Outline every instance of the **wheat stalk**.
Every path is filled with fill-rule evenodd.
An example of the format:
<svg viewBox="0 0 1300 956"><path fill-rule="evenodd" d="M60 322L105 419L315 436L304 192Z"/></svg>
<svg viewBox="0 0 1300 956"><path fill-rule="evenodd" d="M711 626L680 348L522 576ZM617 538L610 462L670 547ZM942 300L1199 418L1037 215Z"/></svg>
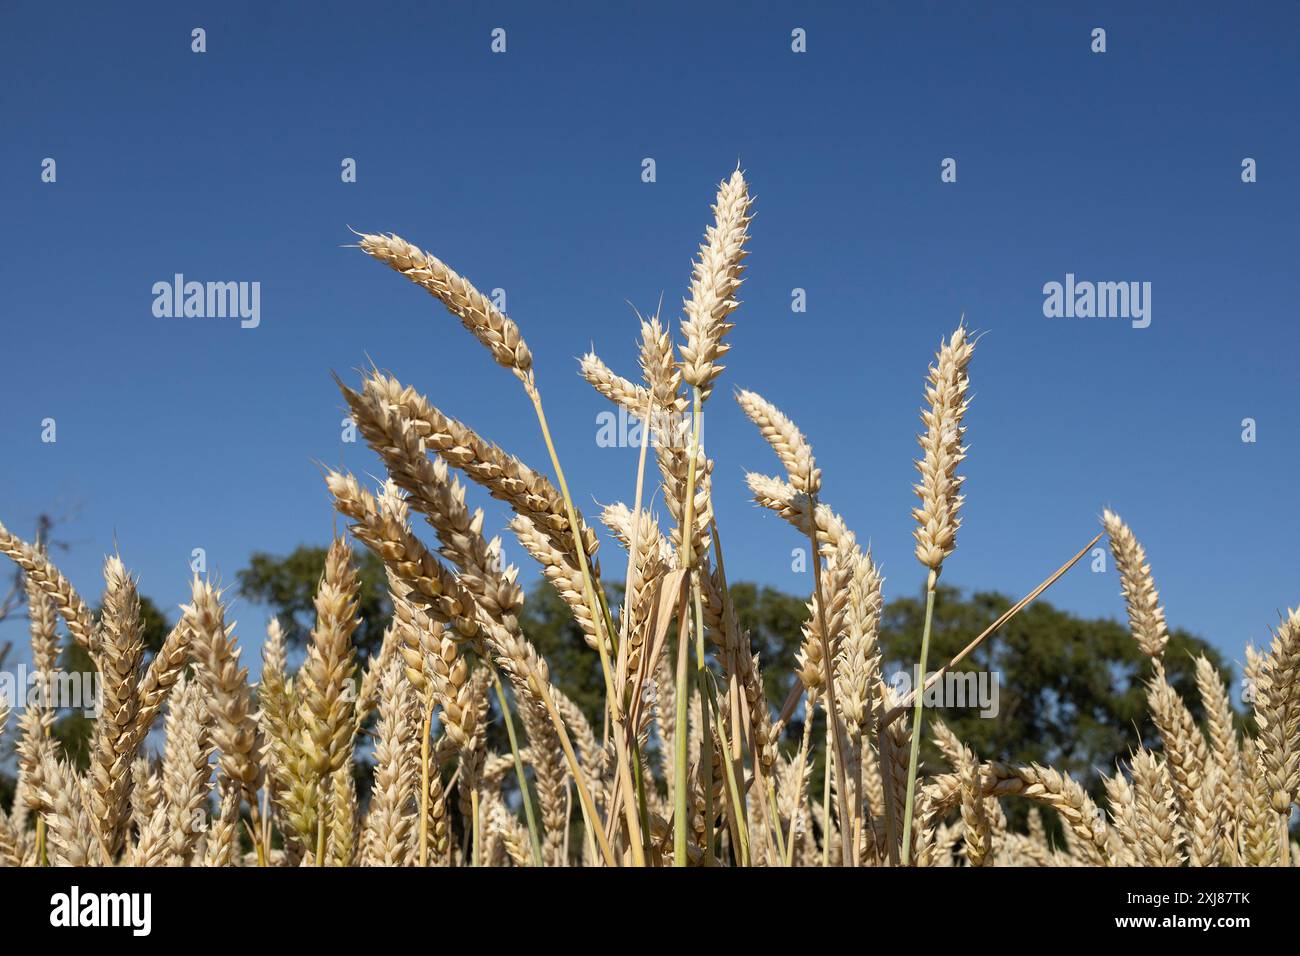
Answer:
<svg viewBox="0 0 1300 956"><path fill-rule="evenodd" d="M967 337L964 326L960 325L948 341L941 345L935 365L931 366L926 393L928 407L921 412L926 431L919 439L924 455L916 464L922 480L913 489L922 503L912 511L918 527L914 531L917 558L929 571L926 588L926 608L917 673L918 686L925 680L936 585L944 560L954 551L960 519L958 513L963 500L960 490L963 480L955 471L967 452L962 442L965 433L964 416L967 409L968 376L966 370L973 353L973 343ZM922 728L924 693L916 693L906 801L904 810L902 864L908 864L919 748Z"/></svg>

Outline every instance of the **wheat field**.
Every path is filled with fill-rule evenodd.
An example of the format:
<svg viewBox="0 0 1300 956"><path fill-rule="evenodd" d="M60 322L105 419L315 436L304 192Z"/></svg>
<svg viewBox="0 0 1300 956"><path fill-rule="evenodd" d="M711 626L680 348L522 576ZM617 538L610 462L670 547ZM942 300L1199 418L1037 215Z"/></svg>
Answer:
<svg viewBox="0 0 1300 956"><path fill-rule="evenodd" d="M285 636L273 621L264 637L260 681L252 685L219 588L196 576L190 600L157 654L145 660L138 585L118 555L105 561L102 609L97 615L41 549L0 527L0 548L26 575L35 689L26 701L0 702L0 731L16 738L18 777L13 807L0 814L0 866L1291 866L1300 859L1286 828L1300 788L1300 611L1283 615L1269 649L1247 656L1255 732L1239 731L1223 677L1202 657L1195 670L1204 724L1167 680L1162 659L1169 632L1143 546L1116 513L1101 519L1120 578L1133 639L1148 660L1145 695L1161 748L1140 748L1106 779L1103 807L1078 782L1049 767L985 760L924 708L924 694L899 698L881 670L882 579L869 551L822 495L822 475L804 432L756 391L738 390L734 398L776 455L777 473L746 476L754 501L790 526L772 531L811 546L814 576L792 688L782 701L765 697L762 668L731 604L704 436L705 412L723 374L747 253L753 198L739 168L721 183L677 326L657 315L640 320L636 380L621 376L594 353L581 358L581 375L603 396L643 423L633 501L606 506L598 517L626 555L600 565L595 527L578 510L554 446L531 353L519 327L445 263L395 235L360 235L359 249L429 292L512 374L533 408L551 460L536 470L449 415L413 386L374 368L339 388L359 431L388 474L379 487L329 469L324 482L351 535L333 540L315 597L316 621L302 666L290 670ZM942 568L958 544L969 372L978 340L961 323L940 346L924 380L914 539L928 610L915 650L921 674L956 662L928 660L931 618ZM466 480L510 507L510 530L570 610L605 689L604 719L594 725L564 691L518 621L525 595L480 512L466 506ZM103 695L83 773L51 736L64 642L89 653ZM380 651L361 666L354 651L359 583L353 548L367 548L383 561L393 610ZM1039 811L1023 831L1009 825L1004 802L1024 800L1058 817L1066 838L1052 841ZM1002 625L1083 557L1095 539L999 620ZM511 745L494 753L486 729L495 705ZM948 766L921 766L918 745L929 734ZM802 724L798 748L782 747L790 723ZM606 582L623 585L621 606L611 607ZM827 717L820 740L811 731L818 708ZM813 779L820 749L825 780Z"/></svg>

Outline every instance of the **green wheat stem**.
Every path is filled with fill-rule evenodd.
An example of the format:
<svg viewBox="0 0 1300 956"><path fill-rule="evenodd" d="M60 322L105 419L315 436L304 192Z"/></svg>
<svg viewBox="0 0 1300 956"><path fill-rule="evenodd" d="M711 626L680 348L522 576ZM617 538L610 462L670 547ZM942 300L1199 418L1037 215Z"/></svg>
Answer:
<svg viewBox="0 0 1300 956"><path fill-rule="evenodd" d="M780 821L774 782L769 776L765 790L765 794L771 824L775 832L779 859L787 866L785 840Z"/></svg>
<svg viewBox="0 0 1300 956"><path fill-rule="evenodd" d="M477 786L471 790L472 838L472 855L471 866L476 867L481 866L481 820L479 790Z"/></svg>
<svg viewBox="0 0 1300 956"><path fill-rule="evenodd" d="M326 827L324 797L324 789L322 786L321 791L322 802L318 810L316 850L316 865L319 867L325 867Z"/></svg>
<svg viewBox="0 0 1300 956"><path fill-rule="evenodd" d="M748 827L733 764L729 759L724 761L725 777L737 839L740 862L741 866L750 866L750 852L748 836ZM717 725L718 732L724 753L730 753L730 742L721 715L717 691L716 680L711 672L705 672L707 684L707 701Z"/></svg>
<svg viewBox="0 0 1300 956"><path fill-rule="evenodd" d="M834 754L829 744L828 737L824 770L823 793L823 818L825 822L825 829L823 837L822 858L822 865L824 869L829 866L829 854L831 841L830 806L831 764L834 758ZM844 835L841 831L841 845L845 846Z"/></svg>
<svg viewBox="0 0 1300 956"><path fill-rule="evenodd" d="M522 759L518 745L515 726L505 692L495 668L491 671L493 685L504 720L529 833L531 846L535 865L539 867L544 865L540 839L531 796Z"/></svg>
<svg viewBox="0 0 1300 956"><path fill-rule="evenodd" d="M684 617L689 613L684 594L680 610L679 641L676 680L674 851L674 866L686 867L687 792L687 707L690 684L688 667L688 626ZM702 398L697 386L693 391L693 420L683 518L679 526L684 568L693 579L695 573L693 547L695 515L694 503L698 454L702 415ZM707 740L703 749L710 749ZM702 636L697 638L702 644Z"/></svg>
<svg viewBox="0 0 1300 956"><path fill-rule="evenodd" d="M924 705L923 683L925 678L935 599L937 573L931 569L927 583L926 609L918 669L917 691L915 697L906 797L904 811L902 842L902 865L909 866L911 854L911 834Z"/></svg>
<svg viewBox="0 0 1300 956"><path fill-rule="evenodd" d="M622 736L623 713L621 703L617 698L609 656L609 645L614 639L614 629L611 616L603 594L598 597L579 527L577 515L547 422L539 392L534 387L528 389L564 502L575 551L583 581L584 599L596 630L597 645L606 691L606 711L615 728L617 778L622 789L633 862L637 866L645 866L639 822L636 813L636 799L629 768L625 742Z"/></svg>
<svg viewBox="0 0 1300 956"><path fill-rule="evenodd" d="M421 749L421 775L419 853L419 864L422 868L428 866L429 834L428 830L429 812L430 746L429 741L433 710L432 692L426 692L425 712L422 724Z"/></svg>

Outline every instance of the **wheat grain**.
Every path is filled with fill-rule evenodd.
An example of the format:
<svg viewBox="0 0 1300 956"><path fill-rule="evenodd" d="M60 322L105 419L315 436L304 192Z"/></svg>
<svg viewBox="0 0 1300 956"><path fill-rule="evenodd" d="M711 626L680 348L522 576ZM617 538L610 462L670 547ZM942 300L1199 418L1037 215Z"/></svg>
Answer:
<svg viewBox="0 0 1300 956"><path fill-rule="evenodd" d="M190 660L189 645L193 634L183 618L167 635L158 651L150 662L139 682L135 725L133 731L134 746L138 746L142 743L162 711L174 687Z"/></svg>
<svg viewBox="0 0 1300 956"><path fill-rule="evenodd" d="M585 597L585 589L581 569L560 549L556 548L535 522L522 516L515 516L509 526L526 552L541 565L544 577L550 582L564 603L568 606L583 634L584 640L594 650L598 649L602 629L592 614ZM610 649L607 637L604 644Z"/></svg>
<svg viewBox="0 0 1300 956"><path fill-rule="evenodd" d="M1177 801L1168 764L1141 747L1134 753L1131 766L1133 777L1135 812L1139 842L1136 851L1143 866L1180 866L1184 860L1178 836Z"/></svg>
<svg viewBox="0 0 1300 956"><path fill-rule="evenodd" d="M1103 522L1110 541L1111 550L1121 579L1121 589L1125 600L1132 633L1140 649L1155 662L1160 659L1168 640L1168 633L1165 618L1144 549L1127 525L1114 512L1107 510L1103 512Z"/></svg>
<svg viewBox="0 0 1300 956"><path fill-rule="evenodd" d="M1271 790L1270 801L1275 812L1288 815L1300 789L1300 608L1288 612L1274 637L1269 651L1260 668L1255 693L1255 717L1260 729L1260 758L1267 782Z"/></svg>
<svg viewBox="0 0 1300 956"><path fill-rule="evenodd" d="M328 862L330 866L347 867L354 865L356 852L357 809L357 798L350 750L348 763L329 774L330 797L329 802L330 815L328 839Z"/></svg>
<svg viewBox="0 0 1300 956"><path fill-rule="evenodd" d="M813 495L819 493L821 482L821 472L816 466L811 447L794 423L775 406L753 391L741 390L736 393L737 402L775 452L787 472L789 484L800 494Z"/></svg>
<svg viewBox="0 0 1300 956"><path fill-rule="evenodd" d="M647 408L653 407L650 390L616 374L593 352L588 352L580 358L580 374L597 392L632 415L643 416Z"/></svg>
<svg viewBox="0 0 1300 956"><path fill-rule="evenodd" d="M15 827L12 820L4 811L0 809L0 867L21 867L24 863L24 850L23 841L19 835L20 831Z"/></svg>
<svg viewBox="0 0 1300 956"><path fill-rule="evenodd" d="M130 818L130 827L134 829L137 835L141 834L148 825L150 820L163 801L161 768L144 756L136 756L132 766L132 786L129 796Z"/></svg>
<svg viewBox="0 0 1300 956"><path fill-rule="evenodd" d="M385 668L380 679L374 785L370 806L366 819L363 863L390 867L407 865L412 857L415 796L418 785L418 748L412 747L419 729L411 722L417 712L409 705L416 697L406 676L403 663L395 656Z"/></svg>
<svg viewBox="0 0 1300 956"><path fill-rule="evenodd" d="M158 867L166 865L168 854L167 825L167 808L160 802L148 817L140 825L137 838L130 851L129 860L131 866L140 867Z"/></svg>
<svg viewBox="0 0 1300 956"><path fill-rule="evenodd" d="M35 705L46 710L51 710L52 679L57 667L59 648L56 606L47 593L29 576L24 575L24 585L28 603L29 630L33 669L36 673L38 695L34 701ZM52 710L48 718L49 723L53 722Z"/></svg>
<svg viewBox="0 0 1300 956"><path fill-rule="evenodd" d="M73 768L47 751L42 755L38 781L33 779L28 784L39 789L37 798L47 824L49 854L51 863L57 866L88 866L104 862L99 850L93 826L85 805L84 792L81 782Z"/></svg>
<svg viewBox="0 0 1300 956"><path fill-rule="evenodd" d="M240 798L240 788L229 778L224 778L221 782L218 811L207 834L202 858L204 867L220 868L237 866L239 862L238 845L238 833Z"/></svg>
<svg viewBox="0 0 1300 956"><path fill-rule="evenodd" d="M94 658L98 651L99 637L89 608L68 581L39 549L19 539L0 524L0 552L8 556L24 571L28 580L41 589L53 602L60 616L65 620L70 634Z"/></svg>
<svg viewBox="0 0 1300 956"><path fill-rule="evenodd" d="M263 645L263 665L258 690L258 719L265 744L264 756L273 804L281 820L286 841L295 840L299 848L311 845L315 835L320 807L319 775L313 772L303 744L302 710L292 680L288 675L283 630L278 620L272 619L268 624L266 640Z"/></svg>
<svg viewBox="0 0 1300 956"><path fill-rule="evenodd" d="M354 707L354 732L359 732L378 706L381 676L388 666L398 655L398 642L393 625L391 625L384 630L378 652L369 656L360 682Z"/></svg>
<svg viewBox="0 0 1300 956"><path fill-rule="evenodd" d="M1237 821L1243 799L1243 771L1233 709L1221 677L1204 655L1195 658L1196 680L1205 715L1212 765L1218 769L1223 785L1220 794L1223 818L1230 823ZM1225 853L1235 853L1235 843L1229 827L1225 827L1223 849Z"/></svg>
<svg viewBox="0 0 1300 956"><path fill-rule="evenodd" d="M1245 773L1242 804L1239 811L1240 829L1238 851L1244 863L1250 866L1275 866L1279 864L1276 834L1277 814L1272 805L1273 790L1264 768L1259 745L1253 737L1243 737L1241 748L1242 763Z"/></svg>
<svg viewBox="0 0 1300 956"><path fill-rule="evenodd" d="M335 538L327 553L325 567L315 598L317 622L312 632L307 657L297 679L304 730L302 738L308 760L315 773L323 779L337 772L350 757L354 730L353 716L355 657L351 637L360 620L356 619L358 579L351 561L351 552L344 538Z"/></svg>
<svg viewBox="0 0 1300 956"><path fill-rule="evenodd" d="M515 323L501 314L493 304L467 281L436 258L395 235L378 235L362 234L360 246L367 254L388 265L438 298L491 353L496 363L511 370L530 391L535 387L532 369L532 356Z"/></svg>
<svg viewBox="0 0 1300 956"><path fill-rule="evenodd" d="M987 798L983 795L979 780L980 763L970 748L958 747L956 769L961 782L961 815L964 826L963 837L966 858L969 865L976 868L992 863L993 847L993 833L987 806Z"/></svg>
<svg viewBox="0 0 1300 956"><path fill-rule="evenodd" d="M1111 852L1118 864L1124 866L1139 866L1145 857L1141 832L1142 823L1139 818L1135 793L1128 779L1121 772L1103 778L1103 785L1106 792L1112 830L1118 838L1117 852ZM1042 829L1041 818L1031 813L1030 818L1031 829L1036 822L1041 837Z"/></svg>
<svg viewBox="0 0 1300 956"><path fill-rule="evenodd" d="M367 378L362 395L338 383L367 442L389 463L399 453L392 449L392 439L408 427L428 452L434 452L523 516L533 519L545 532L556 548L567 552L573 550L571 527L562 494L545 478L459 422L443 414L414 389L403 387L396 379L375 373ZM588 556L593 556L599 544L594 532L580 523L580 535ZM394 478L400 482L405 468L395 468ZM409 447L410 438L402 438L402 447Z"/></svg>
<svg viewBox="0 0 1300 956"><path fill-rule="evenodd" d="M197 676L204 689L210 711L212 740L219 754L218 762L222 775L222 830L209 838L208 853L227 865L239 808L239 790L243 792L252 807L256 804L255 794L262 782L263 769L257 758L262 746L245 667L239 665L240 652L233 634L234 628L226 625L220 593L209 583L194 576L191 604L183 606L185 621L192 634L191 648Z"/></svg>
<svg viewBox="0 0 1300 956"><path fill-rule="evenodd" d="M144 649L141 637L140 606L135 584L118 558L112 555L105 563L104 574L106 585L102 618L102 637L99 663L102 691L101 711L96 722L89 769L90 815L109 854L115 856L125 839L132 782L132 763L135 758L135 728L138 704L137 685Z"/></svg>
<svg viewBox="0 0 1300 956"><path fill-rule="evenodd" d="M196 681L182 677L174 688L165 725L165 745L162 767L162 787L167 820L167 857L171 866L185 866L191 864L201 831L201 820L209 797L211 774L209 763L212 747L205 722L207 711L201 687Z"/></svg>
<svg viewBox="0 0 1300 956"><path fill-rule="evenodd" d="M724 340L733 326L729 318L738 305L735 295L741 285L751 211L751 200L743 173L738 167L729 179L720 184L714 210L715 222L708 230L694 266L689 298L686 302L682 332L687 341L680 348L682 377L686 384L699 389L703 398L707 399L714 381L724 368L719 362L731 348Z"/></svg>
<svg viewBox="0 0 1300 956"><path fill-rule="evenodd" d="M878 684L882 668L881 652L877 641L882 605L882 591L883 579L868 553L850 552L848 559L850 564L847 588L847 603L844 613L843 635L840 644L840 662L837 668L837 678L844 717L856 738L872 733L873 690Z"/></svg>
<svg viewBox="0 0 1300 956"><path fill-rule="evenodd" d="M941 346L935 364L931 366L926 391L927 407L920 413L926 431L918 438L924 455L915 465L922 479L913 488L921 503L912 513L917 525L914 533L917 560L936 574L954 549L960 521L958 513L963 502L960 490L964 479L955 472L967 453L962 441L965 433L964 418L968 405L967 395L969 384L967 366L973 354L974 343L970 341L963 326L959 327Z"/></svg>
<svg viewBox="0 0 1300 956"><path fill-rule="evenodd" d="M639 485L635 509L610 505L600 516L629 555L617 633L601 600L596 534L572 507L520 329L459 274L395 236L362 236L362 248L437 296L524 386L536 408L557 484L438 409L413 388L373 369L357 391L339 384L358 428L388 473L377 495L346 474L328 471L325 483L358 539L384 562L393 611L380 647L359 675L352 646L360 587L343 539L333 541L315 597L317 619L303 668L292 675L281 625L269 625L256 703L218 590L195 578L190 604L146 668L137 587L116 557L105 563L106 597L99 622L44 552L0 528L0 549L24 570L37 693L19 713L17 793L0 822L0 865L377 865L758 864L815 866L915 862L921 865L1283 865L1296 854L1281 826L1300 789L1300 615L1288 612L1268 653L1246 652L1258 734L1240 734L1224 681L1204 657L1195 662L1205 736L1160 663L1169 635L1144 550L1117 515L1103 514L1136 643L1152 663L1146 698L1164 753L1136 750L1129 768L1105 779L1110 824L1079 783L1048 767L985 762L937 720L934 737L955 772L925 775L919 764L920 712L909 722L881 673L881 574L841 516L818 500L823 480L806 437L784 413L751 390L736 399L783 464L784 477L747 476L754 499L810 538L816 574L788 705L774 719L757 657L730 596L712 498L715 464L702 445L702 408L723 368L751 222L749 190L739 169L723 186L693 272L678 348L657 315L639 322L640 383L621 377L592 352L580 360L580 373L601 394L646 423L642 462L653 436L664 506L674 527L662 534ZM921 660L924 669L937 577L954 548L960 520L968 364L975 346L963 325L942 345L927 378L915 536L916 556L929 571ZM524 592L457 475L479 484L514 512L512 528L562 596L572 619L599 654L606 690L604 728L551 682L549 666L519 626ZM60 617L99 670L106 694L83 777L52 731ZM1028 834L1010 831L999 800L1018 795L1061 815L1065 842L1049 845L1039 813L1031 813ZM487 683L497 686L512 754L489 752ZM373 786L364 787L358 738L376 710ZM674 681L670 628L677 623L681 665L696 638L694 681ZM780 750L782 732L803 698L803 735L793 756ZM162 763L151 766L142 745L165 712ZM509 683L528 742L520 748L497 669ZM813 723L818 702L829 710L823 754ZM527 766L539 797L541 834L534 836ZM422 514L438 540L427 548L410 526ZM516 783L529 813L527 830L512 809ZM810 794L812 767L822 758L820 794ZM246 800L252 852L240 849ZM213 752L218 766L216 808L210 808ZM575 792L584 825L570 826Z"/></svg>
<svg viewBox="0 0 1300 956"><path fill-rule="evenodd" d="M1204 787L1207 772L1210 768L1209 748L1185 703L1166 679L1161 665L1157 661L1155 675L1148 685L1148 704L1153 720L1161 736L1179 810L1179 821L1189 834L1189 851L1194 865L1214 865L1218 858L1217 816L1219 812L1217 794L1205 792Z"/></svg>

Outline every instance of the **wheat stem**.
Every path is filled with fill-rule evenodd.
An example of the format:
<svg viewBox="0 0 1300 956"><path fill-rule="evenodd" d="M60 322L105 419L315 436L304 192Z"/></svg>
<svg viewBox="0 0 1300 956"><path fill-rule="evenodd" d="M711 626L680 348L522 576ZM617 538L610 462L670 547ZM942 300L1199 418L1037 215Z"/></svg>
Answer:
<svg viewBox="0 0 1300 956"><path fill-rule="evenodd" d="M848 793L846 784L844 755L833 667L834 650L828 628L822 584L821 558L817 538L815 515L817 511L816 495L809 493L810 519L808 529L814 565L814 595L822 652L827 701L827 733L836 756L835 767L841 834L852 832L852 820L849 813ZM844 852L844 866L857 867L856 852L850 853Z"/></svg>
<svg viewBox="0 0 1300 956"><path fill-rule="evenodd" d="M643 498L645 469L653 411L653 392L649 392L642 427L642 438L639 453L631 533L629 538L628 561L624 592L625 600L621 623L622 629L619 648L622 665L617 675L617 690L620 695L620 703L627 677L624 671L628 658L632 612L626 602L631 593L636 556L640 553L641 541L641 510ZM628 720L626 735L634 767L638 806L638 818L643 840L649 837L649 810L641 768L642 760L634 722ZM645 583L639 582L638 588Z"/></svg>
<svg viewBox="0 0 1300 956"><path fill-rule="evenodd" d="M689 672L687 667L689 650L687 594L683 589L678 611L679 622L677 643L674 742L674 867L683 867L687 866L687 823L689 799L687 777Z"/></svg>
<svg viewBox="0 0 1300 956"><path fill-rule="evenodd" d="M539 393L535 387L528 389L563 499L581 575L583 579L584 598L596 627L597 644L606 691L606 708L615 728L617 778L622 789L634 865L645 866L639 822L635 810L636 802L622 732L623 709L617 697L610 663L608 642L613 640L614 630L607 606L596 599L596 593L574 506L546 419Z"/></svg>
<svg viewBox="0 0 1300 956"><path fill-rule="evenodd" d="M434 706L431 686L426 689L426 700L422 725L421 742L421 781L420 804L419 859L419 866L423 868L428 866L429 828L429 814L430 740L431 726Z"/></svg>
<svg viewBox="0 0 1300 956"><path fill-rule="evenodd" d="M606 865L611 867L616 865L615 857L607 840L583 773L580 768L567 730L547 686L533 674L533 679L543 703L554 725L576 786L584 816L585 826L589 838L594 836Z"/></svg>
<svg viewBox="0 0 1300 956"><path fill-rule="evenodd" d="M677 726L676 739L674 866L686 866L687 818L687 704L690 683L687 665L687 616L689 612L684 593L680 609L679 640L676 680L676 694ZM695 516L694 500L702 421L701 398L698 386L693 389L694 397L692 435L680 538L684 551L682 564L688 575L692 576L692 586L697 603L699 599L698 583L693 579L696 573L693 547ZM711 741L705 740L701 750L711 750ZM703 626L697 614L697 625ZM698 639L702 646L702 635Z"/></svg>
<svg viewBox="0 0 1300 956"><path fill-rule="evenodd" d="M822 804L823 820L823 832L822 865L826 869L829 865L829 855L831 840L831 814L830 799L831 777L831 763L835 757L829 744L829 728L828 730L828 743L824 771ZM841 843L844 844L841 829ZM843 853L847 853L847 848L844 848Z"/></svg>
<svg viewBox="0 0 1300 956"><path fill-rule="evenodd" d="M322 805L321 811L318 815L317 825L316 848L316 858L315 862L317 867L325 867L326 833L326 815L324 811L324 806ZM324 791L322 791L322 804L324 798Z"/></svg>
<svg viewBox="0 0 1300 956"><path fill-rule="evenodd" d="M704 782L704 865L713 864L713 823L714 819L713 800L713 743L709 707L701 707L701 777ZM706 694L705 675L707 671L702 593L697 562L693 544L688 544L690 566L694 568L691 577L691 583L694 614L696 662L695 686L702 697ZM702 444L703 422L701 390L697 385L693 390L693 446L689 469L693 472Z"/></svg>
<svg viewBox="0 0 1300 956"><path fill-rule="evenodd" d="M748 829L743 802L733 764L730 760L725 760L723 764L734 829L737 839L737 848L741 867L751 865ZM706 672L705 677L708 684L708 702L717 723L717 728L724 754L730 751L730 743L718 706L715 680L711 672Z"/></svg>
<svg viewBox="0 0 1300 956"><path fill-rule="evenodd" d="M513 761L530 838L534 865L540 867L544 865L539 834L530 792L527 781L523 763L518 746L514 723L501 681L494 667L492 671L492 681L502 713L509 741Z"/></svg>
<svg viewBox="0 0 1300 956"><path fill-rule="evenodd" d="M481 866L481 825L480 802L480 792L478 787L474 785L471 789L472 838L471 847L471 867L477 867Z"/></svg>
<svg viewBox="0 0 1300 956"><path fill-rule="evenodd" d="M915 793L924 704L924 692L918 692L915 696L908 773L908 780L904 810L902 841L902 865L909 865L911 853L911 839ZM927 582L926 609L918 669L918 682L923 681L926 669L938 573L931 569Z"/></svg>

